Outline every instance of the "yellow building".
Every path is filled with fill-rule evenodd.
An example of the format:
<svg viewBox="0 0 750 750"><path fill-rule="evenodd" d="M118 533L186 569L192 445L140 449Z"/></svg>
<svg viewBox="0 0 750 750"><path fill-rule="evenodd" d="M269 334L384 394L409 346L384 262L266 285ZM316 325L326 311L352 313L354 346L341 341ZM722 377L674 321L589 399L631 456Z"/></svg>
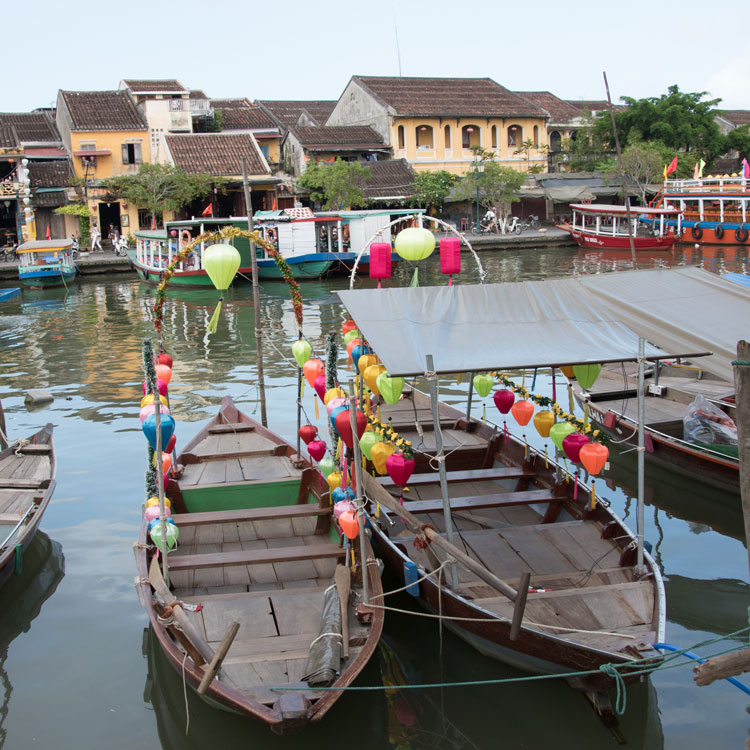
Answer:
<svg viewBox="0 0 750 750"><path fill-rule="evenodd" d="M139 209L121 200L110 200L100 185L102 180L125 174L136 174L142 162L151 162L147 122L127 90L111 91L74 92L60 90L57 97L56 123L64 144L72 158L75 175L83 181L83 190L94 218L105 238L111 224L126 235L139 227ZM142 215L141 223L146 220Z"/></svg>
<svg viewBox="0 0 750 750"><path fill-rule="evenodd" d="M444 170L462 175L471 169L475 158L472 147L478 146L495 153L494 161L523 172L539 166L546 171L546 148L548 144L546 122L549 116L545 110L517 95L488 78L418 78L353 76L327 121L327 125L369 125L380 134L393 151L394 158L405 158L416 171Z"/></svg>

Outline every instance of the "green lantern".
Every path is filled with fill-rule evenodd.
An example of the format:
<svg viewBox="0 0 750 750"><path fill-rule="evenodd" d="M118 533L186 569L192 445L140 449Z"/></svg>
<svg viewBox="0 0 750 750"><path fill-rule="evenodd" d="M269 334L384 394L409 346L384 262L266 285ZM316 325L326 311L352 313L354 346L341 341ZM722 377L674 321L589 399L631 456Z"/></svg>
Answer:
<svg viewBox="0 0 750 750"><path fill-rule="evenodd" d="M304 339L299 339L292 344L292 353L299 367L303 367L306 362L310 360L312 353L312 348L309 342Z"/></svg>
<svg viewBox="0 0 750 750"><path fill-rule="evenodd" d="M563 440L570 434L576 431L576 428L568 422L563 421L553 424L549 431L549 436L558 449L559 450L563 450Z"/></svg>
<svg viewBox="0 0 750 750"><path fill-rule="evenodd" d="M239 253L233 246L226 244L216 244L208 247L202 252L202 265L217 290L224 291L229 287L241 263L241 257ZM207 328L209 334L216 332L218 319L223 299L222 295L212 315Z"/></svg>
<svg viewBox="0 0 750 750"><path fill-rule="evenodd" d="M486 397L490 392L495 382L493 377L487 373L479 373L473 377L473 386L480 397Z"/></svg>
<svg viewBox="0 0 750 750"><path fill-rule="evenodd" d="M329 475L334 472L336 467L333 459L330 455L326 454L318 463L318 467L324 477L328 478Z"/></svg>
<svg viewBox="0 0 750 750"><path fill-rule="evenodd" d="M352 339L360 337L360 333L358 329L355 328L348 331L344 336L344 340L347 345Z"/></svg>
<svg viewBox="0 0 750 750"><path fill-rule="evenodd" d="M371 430L365 432L360 439L359 444L362 452L368 460L371 460L371 452L372 448L375 444L383 441L383 437L379 434Z"/></svg>
<svg viewBox="0 0 750 750"><path fill-rule="evenodd" d="M583 389L587 390L591 388L598 377L602 368L602 364L587 364L585 365L577 365L573 366L573 372L575 377Z"/></svg>
<svg viewBox="0 0 750 750"><path fill-rule="evenodd" d="M390 377L387 371L383 371L378 377L376 383L380 394L388 404L392 405L397 403L405 383L404 378L400 377Z"/></svg>
<svg viewBox="0 0 750 750"><path fill-rule="evenodd" d="M396 237L395 246L396 253L406 260L413 261L417 261L425 259L431 255L435 248L435 237L429 230L419 227L413 227L402 230Z"/></svg>

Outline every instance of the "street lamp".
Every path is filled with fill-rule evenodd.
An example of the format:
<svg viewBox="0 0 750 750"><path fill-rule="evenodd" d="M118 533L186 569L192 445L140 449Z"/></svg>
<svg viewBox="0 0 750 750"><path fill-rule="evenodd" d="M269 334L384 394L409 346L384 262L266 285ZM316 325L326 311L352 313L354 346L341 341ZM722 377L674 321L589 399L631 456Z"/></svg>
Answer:
<svg viewBox="0 0 750 750"><path fill-rule="evenodd" d="M478 152L476 153L473 167L474 169L474 177L476 181L476 233L480 235L480 215L479 192L479 179L484 170L484 163L480 160Z"/></svg>

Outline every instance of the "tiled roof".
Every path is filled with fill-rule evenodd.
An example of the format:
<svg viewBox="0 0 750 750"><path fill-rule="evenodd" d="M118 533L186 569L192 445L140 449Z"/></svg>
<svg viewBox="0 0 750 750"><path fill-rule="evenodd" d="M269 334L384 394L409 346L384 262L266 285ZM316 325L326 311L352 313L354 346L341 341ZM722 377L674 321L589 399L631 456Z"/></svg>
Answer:
<svg viewBox="0 0 750 750"><path fill-rule="evenodd" d="M163 92L174 93L187 93L188 90L176 79L158 79L154 80L128 79L122 82L134 93L159 93Z"/></svg>
<svg viewBox="0 0 750 750"><path fill-rule="evenodd" d="M70 178L74 176L70 160L48 160L46 161L29 161L31 188L68 187Z"/></svg>
<svg viewBox="0 0 750 750"><path fill-rule="evenodd" d="M145 130L148 126L129 93L123 89L116 91L86 91L82 92L62 91L62 96L72 119L72 130L77 131L115 130Z"/></svg>
<svg viewBox="0 0 750 750"><path fill-rule="evenodd" d="M382 198L395 198L408 197L413 194L413 186L414 174L406 159L397 159L372 162L368 163L370 170L370 178L362 189L367 199Z"/></svg>
<svg viewBox="0 0 750 750"><path fill-rule="evenodd" d="M343 148L354 149L384 149L385 145L380 135L368 126L323 126L319 127L293 127L291 130L304 148L308 149L319 150L339 149Z"/></svg>
<svg viewBox="0 0 750 750"><path fill-rule="evenodd" d="M201 90L190 90L189 95L191 99L202 100L206 100L210 98Z"/></svg>
<svg viewBox="0 0 750 750"><path fill-rule="evenodd" d="M15 130L18 142L49 143L61 142L61 138L51 117L47 112L33 112L29 113L0 113L0 125Z"/></svg>
<svg viewBox="0 0 750 750"><path fill-rule="evenodd" d="M307 111L312 118L320 125L325 124L336 105L337 101L320 100L316 101L282 100L265 100L257 102L283 126L287 128L294 125L303 111Z"/></svg>
<svg viewBox="0 0 750 750"><path fill-rule="evenodd" d="M6 124L0 119L0 148L19 148L18 140L14 129L10 125Z"/></svg>
<svg viewBox="0 0 750 750"><path fill-rule="evenodd" d="M607 111L609 107L607 100L566 100L567 103L577 108L583 112L592 112ZM628 105L613 104L613 108L615 112L624 111Z"/></svg>
<svg viewBox="0 0 750 750"><path fill-rule="evenodd" d="M497 117L520 116L545 117L545 113L539 108L489 78L422 78L353 76L352 80L357 82L400 115L425 116L493 116Z"/></svg>
<svg viewBox="0 0 750 750"><path fill-rule="evenodd" d="M222 131L241 130L266 129L277 129L277 125L266 112L259 107L252 107L238 106L222 108L217 106L212 99L212 104L215 110L218 109L222 112Z"/></svg>
<svg viewBox="0 0 750 750"><path fill-rule="evenodd" d="M222 109L240 107L244 107L248 108L252 106L250 100L247 98L224 98L222 99L211 99L211 105L216 109Z"/></svg>
<svg viewBox="0 0 750 750"><path fill-rule="evenodd" d="M529 92L521 91L515 93L548 112L553 123L568 123L582 116L581 110L569 103L546 91Z"/></svg>
<svg viewBox="0 0 750 750"><path fill-rule="evenodd" d="M744 125L750 123L750 110L719 110L721 116L736 126Z"/></svg>
<svg viewBox="0 0 750 750"><path fill-rule="evenodd" d="M237 176L242 174L242 157L246 158L249 175L262 175L270 173L260 154L254 137L250 134L205 133L207 134L173 135L166 136L166 141L175 165L192 174L200 173L221 176Z"/></svg>

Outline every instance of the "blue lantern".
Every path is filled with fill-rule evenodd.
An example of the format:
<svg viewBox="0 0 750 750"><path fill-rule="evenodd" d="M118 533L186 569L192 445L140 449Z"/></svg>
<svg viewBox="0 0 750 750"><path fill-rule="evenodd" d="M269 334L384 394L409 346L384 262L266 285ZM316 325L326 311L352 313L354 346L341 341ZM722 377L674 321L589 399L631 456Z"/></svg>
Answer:
<svg viewBox="0 0 750 750"><path fill-rule="evenodd" d="M161 447L163 451L170 440L175 430L175 422L171 415L161 414ZM152 413L142 422L142 429L152 448L156 451L156 416Z"/></svg>

